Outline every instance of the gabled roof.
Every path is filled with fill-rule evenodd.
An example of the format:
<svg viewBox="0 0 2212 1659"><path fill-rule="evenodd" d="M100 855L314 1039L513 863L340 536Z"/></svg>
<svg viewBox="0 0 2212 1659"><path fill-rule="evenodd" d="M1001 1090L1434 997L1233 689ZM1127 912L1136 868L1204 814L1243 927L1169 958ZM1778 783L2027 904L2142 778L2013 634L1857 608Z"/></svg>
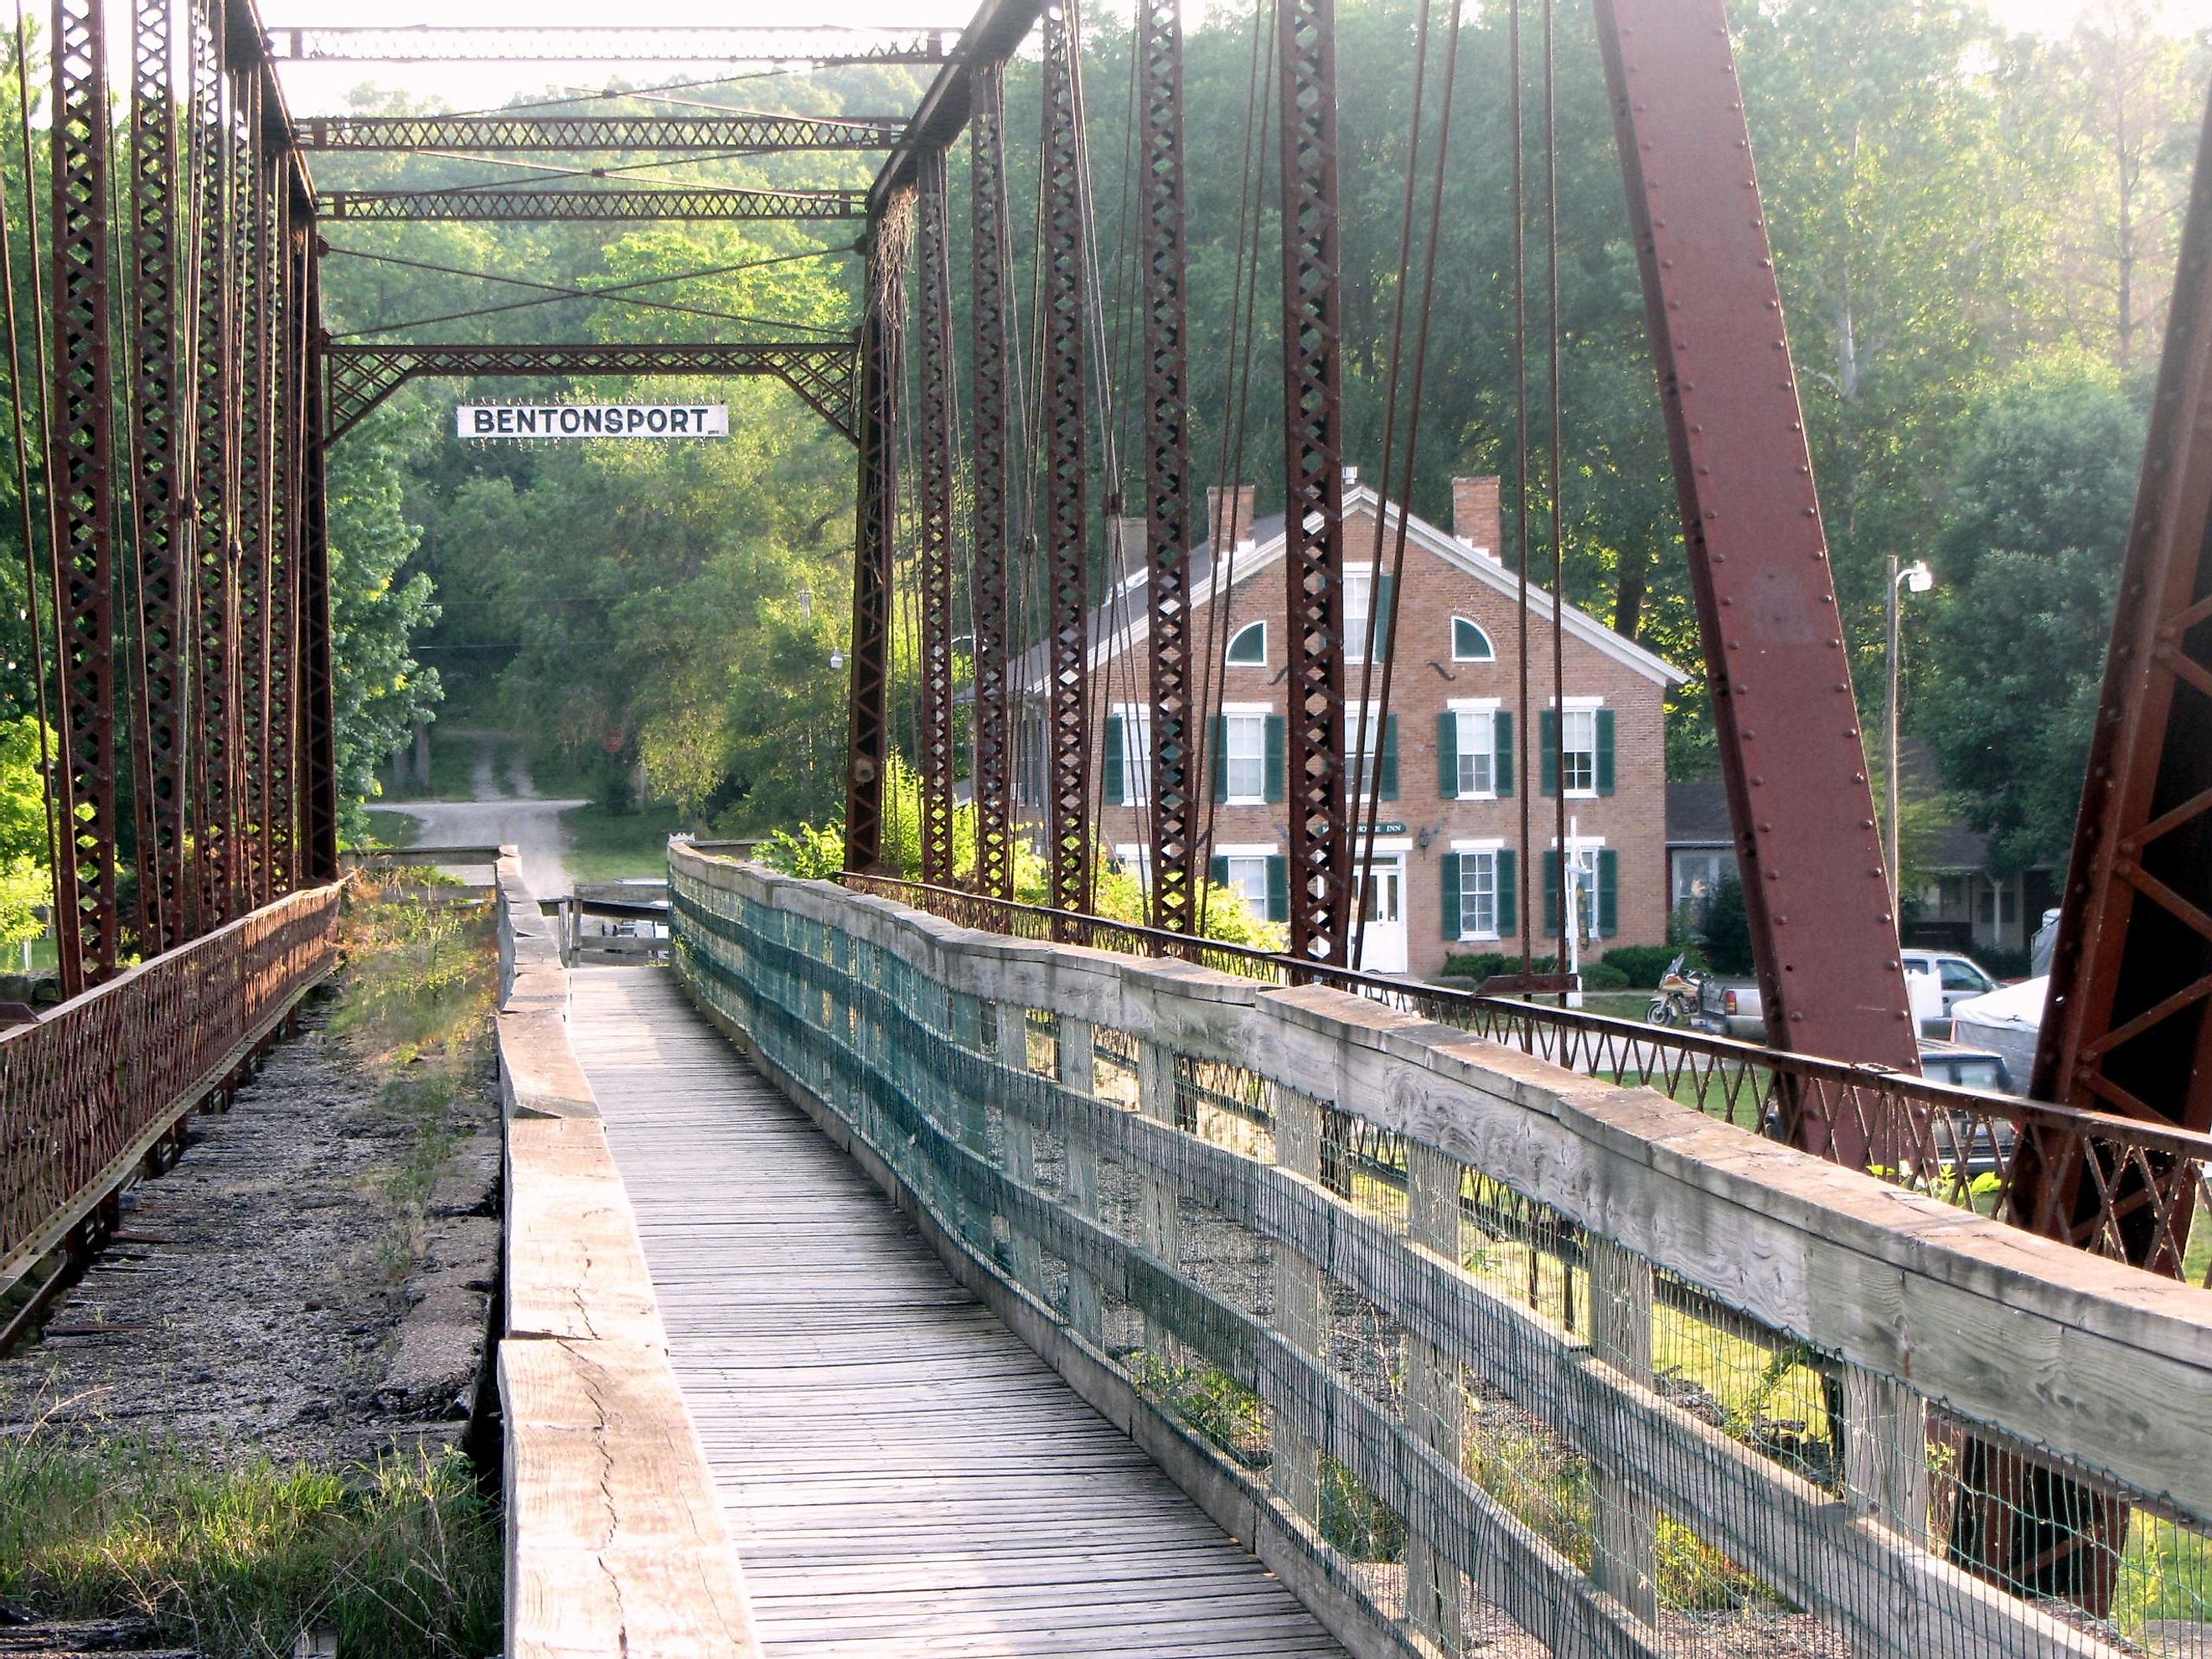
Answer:
<svg viewBox="0 0 2212 1659"><path fill-rule="evenodd" d="M1091 612L1087 629L1093 672L1147 639L1149 629L1146 573L1140 569L1120 581L1114 595ZM1406 517L1408 551L1426 551L1490 586L1503 596L1518 600L1518 579L1500 562L1414 514ZM1662 685L1683 684L1689 677L1661 658L1626 638L1571 604L1561 608L1565 634ZM1252 544L1237 548L1228 564L1232 589L1275 566L1285 553L1285 520L1279 513L1255 520ZM1191 608L1195 611L1215 598L1218 574L1210 544L1201 544L1191 551ZM1047 678L1046 650L1041 644L1023 653L1015 665L1015 684L1028 691L1041 691ZM1346 492L1346 514L1377 511L1379 497L1370 485L1356 484ZM1385 532L1395 531L1400 514L1394 504L1383 514ZM1540 593L1532 588L1532 614L1541 618Z"/></svg>

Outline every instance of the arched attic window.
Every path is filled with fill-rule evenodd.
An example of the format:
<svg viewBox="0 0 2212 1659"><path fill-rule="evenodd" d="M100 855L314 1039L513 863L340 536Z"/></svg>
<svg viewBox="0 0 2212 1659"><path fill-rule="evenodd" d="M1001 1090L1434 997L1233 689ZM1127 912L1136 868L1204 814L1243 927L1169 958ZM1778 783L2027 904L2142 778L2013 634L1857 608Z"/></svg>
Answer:
<svg viewBox="0 0 2212 1659"><path fill-rule="evenodd" d="M1487 662L1495 660L1495 652L1489 636L1477 623L1467 617L1454 617L1452 625L1452 660L1462 662Z"/></svg>
<svg viewBox="0 0 2212 1659"><path fill-rule="evenodd" d="M1227 647L1226 662L1237 665L1265 665L1267 656L1266 623L1264 620L1251 623L1237 631Z"/></svg>

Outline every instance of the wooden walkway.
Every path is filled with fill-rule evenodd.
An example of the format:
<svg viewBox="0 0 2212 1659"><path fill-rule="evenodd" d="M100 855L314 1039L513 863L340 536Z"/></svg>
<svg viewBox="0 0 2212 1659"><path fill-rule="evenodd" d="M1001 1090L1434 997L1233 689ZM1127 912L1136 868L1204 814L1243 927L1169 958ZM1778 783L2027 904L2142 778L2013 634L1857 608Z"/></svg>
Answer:
<svg viewBox="0 0 2212 1659"><path fill-rule="evenodd" d="M572 973L572 1043L594 1090L639 1224L684 1397L708 1451L768 1654L866 1656L1342 1656L1343 1650L1276 1581L952 1279L881 1192L694 1012L665 969L585 967Z"/></svg>

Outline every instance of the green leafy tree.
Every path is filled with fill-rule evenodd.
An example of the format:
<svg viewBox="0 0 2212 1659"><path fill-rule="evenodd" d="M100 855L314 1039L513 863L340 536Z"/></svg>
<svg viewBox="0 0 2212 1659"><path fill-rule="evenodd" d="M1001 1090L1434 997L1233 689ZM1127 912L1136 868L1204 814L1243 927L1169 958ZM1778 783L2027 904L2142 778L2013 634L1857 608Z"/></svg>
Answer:
<svg viewBox="0 0 2212 1659"><path fill-rule="evenodd" d="M401 514L400 445L390 435L390 422L372 422L333 448L330 465L331 607L334 658L339 796L349 812L357 814L359 801L377 793L375 769L418 720L428 718L441 696L437 671L420 665L412 652L413 635L437 616L431 580L424 573L405 571L419 535Z"/></svg>
<svg viewBox="0 0 2212 1659"><path fill-rule="evenodd" d="M1990 834L1991 868L2000 875L2063 862L2070 846L2143 439L2143 421L2103 370L2076 366L2022 374L1994 394L1978 416L1961 459L1937 560L1942 584L1929 648L1933 662L1916 722L1933 744L1946 779L1962 798L1970 821Z"/></svg>
<svg viewBox="0 0 2212 1659"><path fill-rule="evenodd" d="M52 902L52 878L49 855L48 815L41 763L42 733L36 716L26 716L0 726L0 944L13 945L40 936L46 926L36 913ZM52 733L46 733L46 746L51 748Z"/></svg>

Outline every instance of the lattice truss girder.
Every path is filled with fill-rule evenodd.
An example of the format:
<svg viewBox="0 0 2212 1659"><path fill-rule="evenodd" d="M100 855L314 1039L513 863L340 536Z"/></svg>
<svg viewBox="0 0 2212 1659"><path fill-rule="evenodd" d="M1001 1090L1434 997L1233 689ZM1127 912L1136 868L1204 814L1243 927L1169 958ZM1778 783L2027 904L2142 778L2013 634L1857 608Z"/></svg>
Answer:
<svg viewBox="0 0 2212 1659"><path fill-rule="evenodd" d="M945 153L934 146L918 159L915 266L919 383L917 451L919 599L921 647L921 874L927 883L947 885L953 878L952 799L955 765L952 653L953 612L952 554L954 445L952 305Z"/></svg>
<svg viewBox="0 0 2212 1659"><path fill-rule="evenodd" d="M848 221L866 216L866 191L659 187L607 188L570 190L473 187L464 189L325 192L317 200L319 216L331 221L518 222L697 221L760 222Z"/></svg>
<svg viewBox="0 0 2212 1659"><path fill-rule="evenodd" d="M823 118L734 113L729 116L604 117L574 116L408 116L311 118L301 123L296 134L301 148L313 151L366 153L418 150L461 150L482 152L670 151L753 152L888 149L896 141L900 124L890 118Z"/></svg>
<svg viewBox="0 0 2212 1659"><path fill-rule="evenodd" d="M939 29L881 29L834 27L471 27L467 26L281 27L267 32L270 55L295 61L429 62L684 61L808 64L824 66L854 64L934 64L943 62L958 41L958 31Z"/></svg>
<svg viewBox="0 0 2212 1659"><path fill-rule="evenodd" d="M54 556L64 752L56 781L60 812L60 866L56 870L57 932L65 986L112 973L118 953L114 598L112 355L110 348L109 167L103 0L58 0L53 56L52 294L54 343L50 480L58 542Z"/></svg>
<svg viewBox="0 0 2212 1659"><path fill-rule="evenodd" d="M322 348L331 441L344 434L407 380L427 376L495 378L552 376L764 376L781 380L848 440L856 437L855 346L850 342L790 342L729 344L607 345L597 344L428 345L331 344Z"/></svg>
<svg viewBox="0 0 2212 1659"><path fill-rule="evenodd" d="M854 411L858 465L848 726L846 867L871 870L880 858L883 820L882 791L891 746L889 707L889 635L897 483L896 392L903 377L900 308L913 197L910 189L891 198L872 228L866 268Z"/></svg>
<svg viewBox="0 0 2212 1659"><path fill-rule="evenodd" d="M975 637L975 714L974 767L978 890L1008 900L1013 896L1012 769L1008 702L1008 398L1006 343L1010 216L1005 174L1004 68L994 64L976 71L970 125L972 282L974 568L971 596Z"/></svg>
<svg viewBox="0 0 2212 1659"><path fill-rule="evenodd" d="M193 8L191 74L195 206L200 231L196 280L195 473L198 503L194 551L195 789L198 928L204 931L231 918L231 860L234 858L232 778L234 760L234 573L230 552L237 505L233 475L235 447L236 366L231 352L230 310L237 287L230 139L234 95L222 70L218 42L204 10Z"/></svg>
<svg viewBox="0 0 2212 1659"><path fill-rule="evenodd" d="M1343 523L1340 270L1333 0L1282 0L1279 28L1286 501L1285 570L1291 636L1289 881L1292 952L1322 961L1344 962L1352 911L1344 765Z"/></svg>
<svg viewBox="0 0 2212 1659"><path fill-rule="evenodd" d="M1190 656L1187 553L1189 526L1185 207L1183 182L1182 30L1180 0L1144 0L1139 13L1144 256L1146 506L1150 617L1152 869L1155 925L1180 933L1193 929L1199 811L1191 778L1195 717Z"/></svg>
<svg viewBox="0 0 2212 1659"><path fill-rule="evenodd" d="M1044 342L1042 417L1046 481L1046 555L1049 640L1048 738L1051 902L1054 908L1087 912L1092 902L1092 817L1088 776L1091 760L1087 629L1088 597L1085 295L1083 178L1078 128L1073 0L1060 0L1043 11L1043 187Z"/></svg>

